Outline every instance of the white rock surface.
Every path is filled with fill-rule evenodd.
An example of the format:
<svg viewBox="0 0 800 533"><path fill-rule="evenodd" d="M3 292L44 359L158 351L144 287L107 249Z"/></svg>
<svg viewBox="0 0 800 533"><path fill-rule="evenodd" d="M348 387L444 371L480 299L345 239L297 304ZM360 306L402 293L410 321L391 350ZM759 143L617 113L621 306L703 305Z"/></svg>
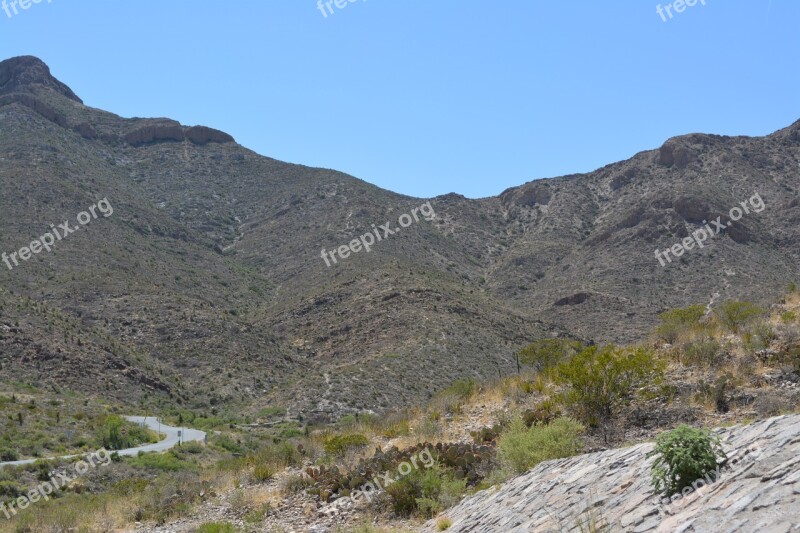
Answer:
<svg viewBox="0 0 800 533"><path fill-rule="evenodd" d="M748 532L771 533L800 532L800 415L775 417L748 425L717 430L729 456L744 455L742 459L723 471L719 480L670 505L662 505L652 490L650 470L653 459L645 456L654 446L649 443L542 463L529 472L502 485L473 495L442 515L453 520L447 533L468 532L483 533L597 531L579 524L588 520L608 526L598 531L625 532ZM437 532L435 520L430 520L421 531Z"/></svg>

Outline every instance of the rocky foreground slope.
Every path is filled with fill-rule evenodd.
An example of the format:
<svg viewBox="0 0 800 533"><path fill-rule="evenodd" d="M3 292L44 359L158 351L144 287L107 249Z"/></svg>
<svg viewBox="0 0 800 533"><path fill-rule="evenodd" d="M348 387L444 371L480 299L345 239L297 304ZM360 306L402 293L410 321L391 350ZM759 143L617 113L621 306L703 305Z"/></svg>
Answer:
<svg viewBox="0 0 800 533"><path fill-rule="evenodd" d="M574 531L667 532L779 532L800 531L800 415L775 417L749 425L717 430L733 464L721 470L720 479L668 504L659 501L650 485L650 467L653 461L646 456L654 445L650 443L542 463L528 473L497 487L475 494L444 514L453 521L447 532L551 532ZM434 520L426 524L424 531L439 531Z"/></svg>

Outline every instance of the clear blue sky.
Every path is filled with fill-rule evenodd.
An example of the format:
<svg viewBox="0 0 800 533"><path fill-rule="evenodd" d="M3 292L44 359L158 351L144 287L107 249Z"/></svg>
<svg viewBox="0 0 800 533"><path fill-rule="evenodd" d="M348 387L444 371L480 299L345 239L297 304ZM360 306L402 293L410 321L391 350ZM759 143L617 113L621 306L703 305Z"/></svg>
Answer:
<svg viewBox="0 0 800 533"><path fill-rule="evenodd" d="M0 56L31 54L39 57L89 105L127 116L163 116L222 129L253 150L281 160L340 170L393 191L424 197L453 192L481 198L534 179L588 171L657 146L671 136L693 132L764 135L800 119L800 3L796 0L706 0L664 22L656 12L656 0L595 1L356 0L324 18L315 0L170 1L164 0L44 0L10 17L0 10Z"/></svg>

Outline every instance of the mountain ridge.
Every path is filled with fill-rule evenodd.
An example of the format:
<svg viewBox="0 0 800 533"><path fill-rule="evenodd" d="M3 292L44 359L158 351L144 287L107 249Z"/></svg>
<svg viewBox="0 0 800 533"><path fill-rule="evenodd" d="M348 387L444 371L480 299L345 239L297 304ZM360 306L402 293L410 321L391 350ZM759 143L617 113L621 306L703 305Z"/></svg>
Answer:
<svg viewBox="0 0 800 533"><path fill-rule="evenodd" d="M528 182L493 197L471 200L454 193L430 199L436 218L414 224L367 252L327 268L319 250L338 247L418 206L421 199L395 194L343 173L280 162L239 146L229 134L203 126L186 126L166 118L126 118L85 106L67 86L52 78L46 65L24 56L0 63L0 86L0 144L7 154L0 161L0 180L4 190L2 250L16 250L61 217L72 216L106 195L117 210L100 231L93 228L49 256L59 260L49 267L40 256L24 268L0 274L0 284L17 295L43 300L101 330L159 366L185 403L203 410L234 408L256 411L265 405L284 405L291 416L337 417L345 413L415 404L458 378L488 379L516 371L515 352L538 337L569 336L599 342L643 340L660 312L669 308L734 298L771 301L796 274L800 234L800 121L762 138L693 134L670 138L662 146L590 172ZM708 246L662 268L652 253L687 237L700 226L697 219L726 212L758 191L768 208L747 216ZM147 393L164 401L162 390Z"/></svg>

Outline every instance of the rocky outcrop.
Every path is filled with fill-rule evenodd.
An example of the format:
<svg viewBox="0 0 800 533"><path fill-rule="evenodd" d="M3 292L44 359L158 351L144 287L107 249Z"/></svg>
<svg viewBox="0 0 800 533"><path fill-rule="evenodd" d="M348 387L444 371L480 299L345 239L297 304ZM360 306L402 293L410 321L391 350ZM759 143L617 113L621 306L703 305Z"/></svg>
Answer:
<svg viewBox="0 0 800 533"><path fill-rule="evenodd" d="M665 532L759 531L782 532L798 531L800 520L800 415L791 415L768 419L749 425L717 430L731 463L722 470L718 480L707 485L697 482L697 490L671 502L661 501L652 491L650 471L653 459L646 456L654 446L649 443L542 463L529 472L500 486L477 493L443 514L453 521L447 532L538 532L593 531L585 523L593 522L615 532ZM427 532L438 531L433 519L421 530Z"/></svg>
<svg viewBox="0 0 800 533"><path fill-rule="evenodd" d="M671 167L673 166L679 169L685 168L693 161L695 157L689 149L683 146L677 145L669 141L661 146L656 157L656 163L662 166Z"/></svg>
<svg viewBox="0 0 800 533"><path fill-rule="evenodd" d="M552 197L552 193L549 187L546 183L536 182L522 187L508 190L501 194L500 198L504 205L512 204L525 207L532 207L536 205L548 205Z"/></svg>
<svg viewBox="0 0 800 533"><path fill-rule="evenodd" d="M87 139L95 139L98 135L94 128L87 122L83 122L75 126L74 130L78 133L83 137Z"/></svg>
<svg viewBox="0 0 800 533"><path fill-rule="evenodd" d="M556 301L553 305L557 306L572 305L577 305L583 303L589 299L591 295L584 292L580 292L560 299Z"/></svg>
<svg viewBox="0 0 800 533"><path fill-rule="evenodd" d="M138 146L160 142L182 142L187 139L195 144L204 145L211 142L220 143L234 142L233 137L221 131L203 126L197 126L185 128L175 121L162 121L141 126L127 133L124 138L125 142L133 146Z"/></svg>
<svg viewBox="0 0 800 533"><path fill-rule="evenodd" d="M67 127L67 121L66 117L41 100L29 94L7 94L0 97L0 107L14 103L18 103L31 109L43 117L63 127Z"/></svg>
<svg viewBox="0 0 800 533"><path fill-rule="evenodd" d="M707 203L697 198L684 197L678 199L674 202L673 207L677 214L683 218L686 222L694 224L701 224L708 220L713 220L715 216Z"/></svg>
<svg viewBox="0 0 800 533"><path fill-rule="evenodd" d="M234 138L228 134L219 130L203 126L195 126L187 129L185 133L187 139L196 144L203 145L212 142L221 143L234 142Z"/></svg>
<svg viewBox="0 0 800 533"><path fill-rule="evenodd" d="M29 90L38 86L50 88L72 100L81 103L82 101L68 86L54 78L51 74L48 66L38 58L31 56L19 56L0 62L0 94Z"/></svg>
<svg viewBox="0 0 800 533"><path fill-rule="evenodd" d="M150 124L135 129L127 133L124 138L125 142L133 146L138 146L155 142L175 141L179 142L183 141L185 137L183 129L179 123L172 121L167 121L156 124Z"/></svg>

